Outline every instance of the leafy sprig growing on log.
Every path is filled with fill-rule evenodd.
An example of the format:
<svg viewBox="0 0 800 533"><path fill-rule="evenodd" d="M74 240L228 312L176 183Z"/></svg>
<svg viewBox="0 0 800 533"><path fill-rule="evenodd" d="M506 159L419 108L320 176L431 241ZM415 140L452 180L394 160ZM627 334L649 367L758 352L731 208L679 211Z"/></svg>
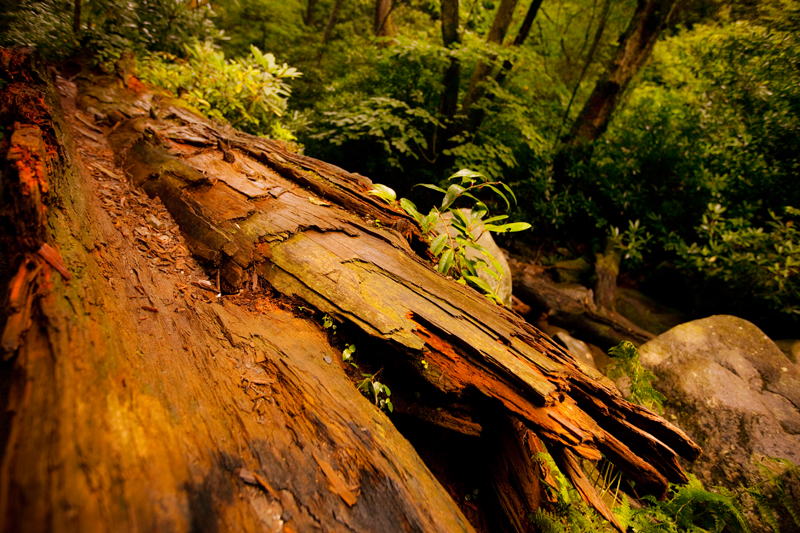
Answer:
<svg viewBox="0 0 800 533"><path fill-rule="evenodd" d="M431 184L420 184L416 185L442 193L444 197L440 205L431 209L427 215L422 215L412 201L405 198L399 199L399 205L419 223L424 234L430 238L430 249L433 255L438 258L437 270L444 275L451 275L457 282L468 284L481 291L490 299L502 305L502 300L488 282L479 276L480 271L499 281L504 270L495 256L484 246L477 242L481 231L500 233L523 231L532 227L527 222L500 223L508 219L508 215L489 216L489 207L475 195L480 191L491 191L505 203L506 209L511 207L510 197L516 204L516 198L512 190L504 183L488 181L482 174L464 168L448 178L452 182L447 189ZM393 205L398 203L395 192L385 185L376 184L370 193ZM465 198L471 201L471 209L455 209L456 200ZM467 254L468 249L476 250L481 255Z"/></svg>
<svg viewBox="0 0 800 533"><path fill-rule="evenodd" d="M380 370L374 374L362 374L363 380L358 383L357 387L362 393L373 401L376 406L383 410L387 410L393 413L393 406L390 399L391 393L390 389L384 384L377 380Z"/></svg>

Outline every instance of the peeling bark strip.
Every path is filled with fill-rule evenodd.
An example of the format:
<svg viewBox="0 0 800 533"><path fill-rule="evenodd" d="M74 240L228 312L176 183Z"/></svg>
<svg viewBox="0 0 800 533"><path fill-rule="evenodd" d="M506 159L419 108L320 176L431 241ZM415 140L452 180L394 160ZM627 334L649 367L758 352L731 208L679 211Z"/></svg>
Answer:
<svg viewBox="0 0 800 533"><path fill-rule="evenodd" d="M74 277L67 283L18 238L31 223L3 204L0 237L10 264L5 276L14 310L30 304L29 327L13 346L4 345L13 360L2 367L3 384L10 384L2 405L0 480L0 531L10 533L52 531L281 531L285 532L414 531L473 532L464 515L389 420L355 390L340 367L324 363L323 357L338 357L317 325L279 308L267 298L251 300L220 299L188 282L203 273L184 266L185 274L161 271L138 249L138 234L119 217L115 226L101 201L108 200L135 218L139 198L128 186L101 172L104 181L91 178L76 161L75 147L60 114L56 93L29 55L0 51L0 75L9 82L0 93L0 106L9 101L9 92L27 92L29 102L48 102L48 106L2 107L0 119L25 117L42 131L47 198L44 237L56 245ZM92 157L112 153L88 138ZM109 181L127 192L122 198L109 198ZM175 179L174 175L187 170L177 166L155 181ZM2 178L13 184L17 174L5 167ZM142 303L160 312L141 313ZM208 216L198 205L195 220ZM59 87L69 93L69 84L61 80ZM32 278L50 282L32 285ZM8 63L25 67L13 71Z"/></svg>
<svg viewBox="0 0 800 533"><path fill-rule="evenodd" d="M610 380L587 368L513 313L490 302L476 292L440 276L424 259L414 254L407 241L388 227L400 220L410 220L404 213L367 194L372 184L367 178L286 150L281 143L214 127L210 122L166 101L160 119L142 118L130 120L116 129L110 139L133 182L163 201L179 224L195 254L219 265L222 279L232 291L251 281L253 271L283 295L301 298L318 309L352 323L367 334L387 342L407 355L407 364L440 391L458 396L473 390L500 401L510 411L520 417L549 442L565 447L580 456L597 460L601 451L614 459L645 492L665 495L667 480L685 480L676 463L676 449L692 460L700 450L679 430L657 416L643 417L641 409L624 401ZM227 163L216 148L221 141L235 153L235 163ZM411 244L422 242L416 224ZM418 362L423 358L429 363L424 369Z"/></svg>

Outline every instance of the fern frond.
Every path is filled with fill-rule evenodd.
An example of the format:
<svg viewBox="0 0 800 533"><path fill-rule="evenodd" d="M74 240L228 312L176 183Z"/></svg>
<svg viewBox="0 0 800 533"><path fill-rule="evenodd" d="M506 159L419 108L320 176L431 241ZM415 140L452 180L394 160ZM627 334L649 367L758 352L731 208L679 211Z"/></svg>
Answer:
<svg viewBox="0 0 800 533"><path fill-rule="evenodd" d="M632 402L645 406L663 414L663 402L667 398L651 386L651 382L655 380L656 376L642 366L639 360L639 355L635 346L628 341L622 341L620 344L608 350L608 354L613 358L607 370L607 374L610 379L615 380L625 376L630 380L630 393L627 399Z"/></svg>

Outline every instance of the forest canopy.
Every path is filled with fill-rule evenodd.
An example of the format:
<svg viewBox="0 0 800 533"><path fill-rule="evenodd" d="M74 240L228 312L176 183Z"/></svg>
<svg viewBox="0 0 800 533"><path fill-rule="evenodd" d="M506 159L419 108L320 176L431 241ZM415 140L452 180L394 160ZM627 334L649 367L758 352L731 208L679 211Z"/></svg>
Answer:
<svg viewBox="0 0 800 533"><path fill-rule="evenodd" d="M433 202L414 183L440 183L458 169L470 169L509 186L519 200L512 218L530 222L534 229L501 242L513 250L538 249L545 263L585 255L590 261L611 242L622 258L622 279L693 313L728 312L751 319L767 330L796 328L800 314L800 188L796 184L800 148L799 5L789 0L732 1L490 0L237 0L97 0L29 0L2 3L1 44L32 45L54 61L80 56L112 73L132 51L139 77L170 90L202 113L252 133L291 142L307 154L370 177L422 205ZM624 45L637 37L635 24L650 16L651 44L634 60L623 58ZM587 110L600 99L608 111L608 119L587 129ZM613 97L597 89L615 86Z"/></svg>

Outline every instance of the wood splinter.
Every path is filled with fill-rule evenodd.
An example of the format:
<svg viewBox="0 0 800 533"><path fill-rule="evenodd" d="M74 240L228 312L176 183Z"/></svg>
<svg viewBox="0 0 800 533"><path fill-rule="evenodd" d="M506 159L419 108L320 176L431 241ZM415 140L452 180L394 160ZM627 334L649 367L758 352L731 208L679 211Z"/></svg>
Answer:
<svg viewBox="0 0 800 533"><path fill-rule="evenodd" d="M68 270L61 257L60 254L46 243L43 243L37 252L44 260L60 273L62 277L65 281L69 281L72 277L72 275Z"/></svg>

